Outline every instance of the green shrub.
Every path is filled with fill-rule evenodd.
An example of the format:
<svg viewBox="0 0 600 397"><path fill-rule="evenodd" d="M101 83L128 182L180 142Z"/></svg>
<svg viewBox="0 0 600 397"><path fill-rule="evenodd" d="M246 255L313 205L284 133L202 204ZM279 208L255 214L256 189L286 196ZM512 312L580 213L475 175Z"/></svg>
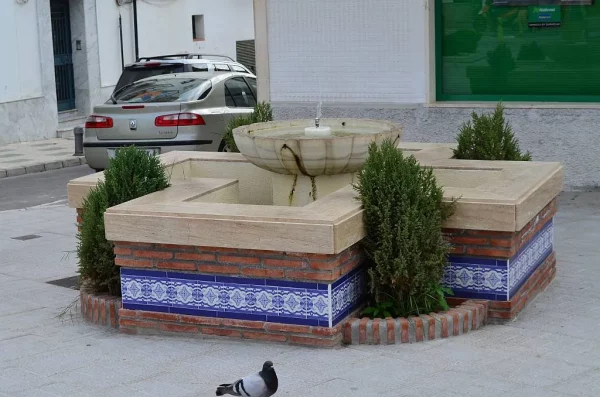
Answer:
<svg viewBox="0 0 600 397"><path fill-rule="evenodd" d="M374 143L370 145L368 158L358 177L355 187L363 204L366 235L363 242L367 258L371 299L371 307L367 308L364 314L403 316L429 312L447 308L444 292L450 292L440 286L450 247L442 233L442 224L453 212L453 203L442 202L443 192L437 185L432 168L422 168L413 156L407 157L388 139L379 146Z"/></svg>
<svg viewBox="0 0 600 397"><path fill-rule="evenodd" d="M457 138L458 145L454 152L454 158L459 159L482 160L531 161L531 155L529 152L522 154L520 150L518 141L514 135L508 122L505 122L504 115L504 109L502 104L498 104L492 115L477 115L474 111L472 114L472 121L463 124Z"/></svg>
<svg viewBox="0 0 600 397"><path fill-rule="evenodd" d="M229 152L239 152L233 136L233 130L239 127L256 123L273 121L272 109L269 103L265 102L260 102L255 105L253 113L236 117L231 119L223 135L223 140L225 143Z"/></svg>
<svg viewBox="0 0 600 397"><path fill-rule="evenodd" d="M105 292L117 296L121 296L119 268L115 265L114 244L105 238L104 213L108 208L165 188L169 186L168 177L158 158L132 146L120 149L105 171L105 180L92 189L83 202L80 229L77 235L78 243L77 250L79 261L79 271L82 283L93 291L99 293Z"/></svg>

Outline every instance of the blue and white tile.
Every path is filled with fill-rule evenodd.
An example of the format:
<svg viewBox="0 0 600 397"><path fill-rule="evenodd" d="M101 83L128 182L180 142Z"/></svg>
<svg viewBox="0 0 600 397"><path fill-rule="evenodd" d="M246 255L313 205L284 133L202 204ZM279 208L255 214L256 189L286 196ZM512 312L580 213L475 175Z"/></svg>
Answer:
<svg viewBox="0 0 600 397"><path fill-rule="evenodd" d="M357 269L349 274L344 281L332 289L332 325L336 325L342 316L344 317L352 311L363 302L367 287L367 276L365 271L361 269Z"/></svg>

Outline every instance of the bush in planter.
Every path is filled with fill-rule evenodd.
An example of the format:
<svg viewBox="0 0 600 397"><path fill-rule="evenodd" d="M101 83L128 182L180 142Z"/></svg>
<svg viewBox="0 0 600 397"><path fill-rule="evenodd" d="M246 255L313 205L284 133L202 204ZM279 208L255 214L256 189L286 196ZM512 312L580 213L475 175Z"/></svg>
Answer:
<svg viewBox="0 0 600 397"><path fill-rule="evenodd" d="M364 313L376 316L405 316L448 308L443 294L451 292L440 286L450 247L442 233L442 224L452 213L454 203L443 203L443 190L437 186L432 169L421 167L413 156L407 157L388 139L379 146L374 143L370 145L368 158L358 177L355 188L363 205L366 236L363 241L369 267L371 305Z"/></svg>
<svg viewBox="0 0 600 397"><path fill-rule="evenodd" d="M469 121L463 125L457 137L458 144L453 157L457 159L481 160L532 161L530 152L522 154L520 150L518 141L514 135L508 122L505 122L504 115L504 109L502 104L498 104L492 115L477 115L474 111L472 114L472 123Z"/></svg>
<svg viewBox="0 0 600 397"><path fill-rule="evenodd" d="M91 190L83 203L80 230L77 235L78 241L77 251L79 260L79 271L82 284L88 287L94 292L105 292L117 296L121 296L119 269L115 264L114 259L113 244L105 239L104 213L108 208L165 188L169 186L168 177L164 168L158 158L132 146L120 149L115 158L111 160L108 167L104 173L105 179Z"/></svg>
<svg viewBox="0 0 600 397"><path fill-rule="evenodd" d="M229 123L223 135L223 139L229 152L239 152L233 136L233 130L239 127L256 123L273 121L272 109L269 103L265 102L260 102L255 105L254 110L252 114L244 115L233 118Z"/></svg>

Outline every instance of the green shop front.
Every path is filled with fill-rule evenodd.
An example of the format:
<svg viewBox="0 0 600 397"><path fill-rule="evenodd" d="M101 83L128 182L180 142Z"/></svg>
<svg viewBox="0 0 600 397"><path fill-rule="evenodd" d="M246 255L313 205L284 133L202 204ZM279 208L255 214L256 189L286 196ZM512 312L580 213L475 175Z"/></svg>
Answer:
<svg viewBox="0 0 600 397"><path fill-rule="evenodd" d="M499 101L538 102L600 102L600 3L594 0L436 0L435 14L436 48L436 101Z"/></svg>

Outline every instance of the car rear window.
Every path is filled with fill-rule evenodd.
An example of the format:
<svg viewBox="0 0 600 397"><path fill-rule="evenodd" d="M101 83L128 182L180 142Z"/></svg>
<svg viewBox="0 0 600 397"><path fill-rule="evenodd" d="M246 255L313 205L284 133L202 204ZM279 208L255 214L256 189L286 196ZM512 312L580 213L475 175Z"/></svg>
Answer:
<svg viewBox="0 0 600 397"><path fill-rule="evenodd" d="M173 63L175 64L171 64L152 66L132 66L125 68L115 88L115 91L127 85L142 79L155 76L173 73L179 73L184 72L184 64Z"/></svg>
<svg viewBox="0 0 600 397"><path fill-rule="evenodd" d="M137 82L117 93L114 97L118 103L153 103L176 102L184 102L198 99L200 92L204 89L200 87L208 80L204 79L185 77L173 77L171 78L166 78L146 80Z"/></svg>

